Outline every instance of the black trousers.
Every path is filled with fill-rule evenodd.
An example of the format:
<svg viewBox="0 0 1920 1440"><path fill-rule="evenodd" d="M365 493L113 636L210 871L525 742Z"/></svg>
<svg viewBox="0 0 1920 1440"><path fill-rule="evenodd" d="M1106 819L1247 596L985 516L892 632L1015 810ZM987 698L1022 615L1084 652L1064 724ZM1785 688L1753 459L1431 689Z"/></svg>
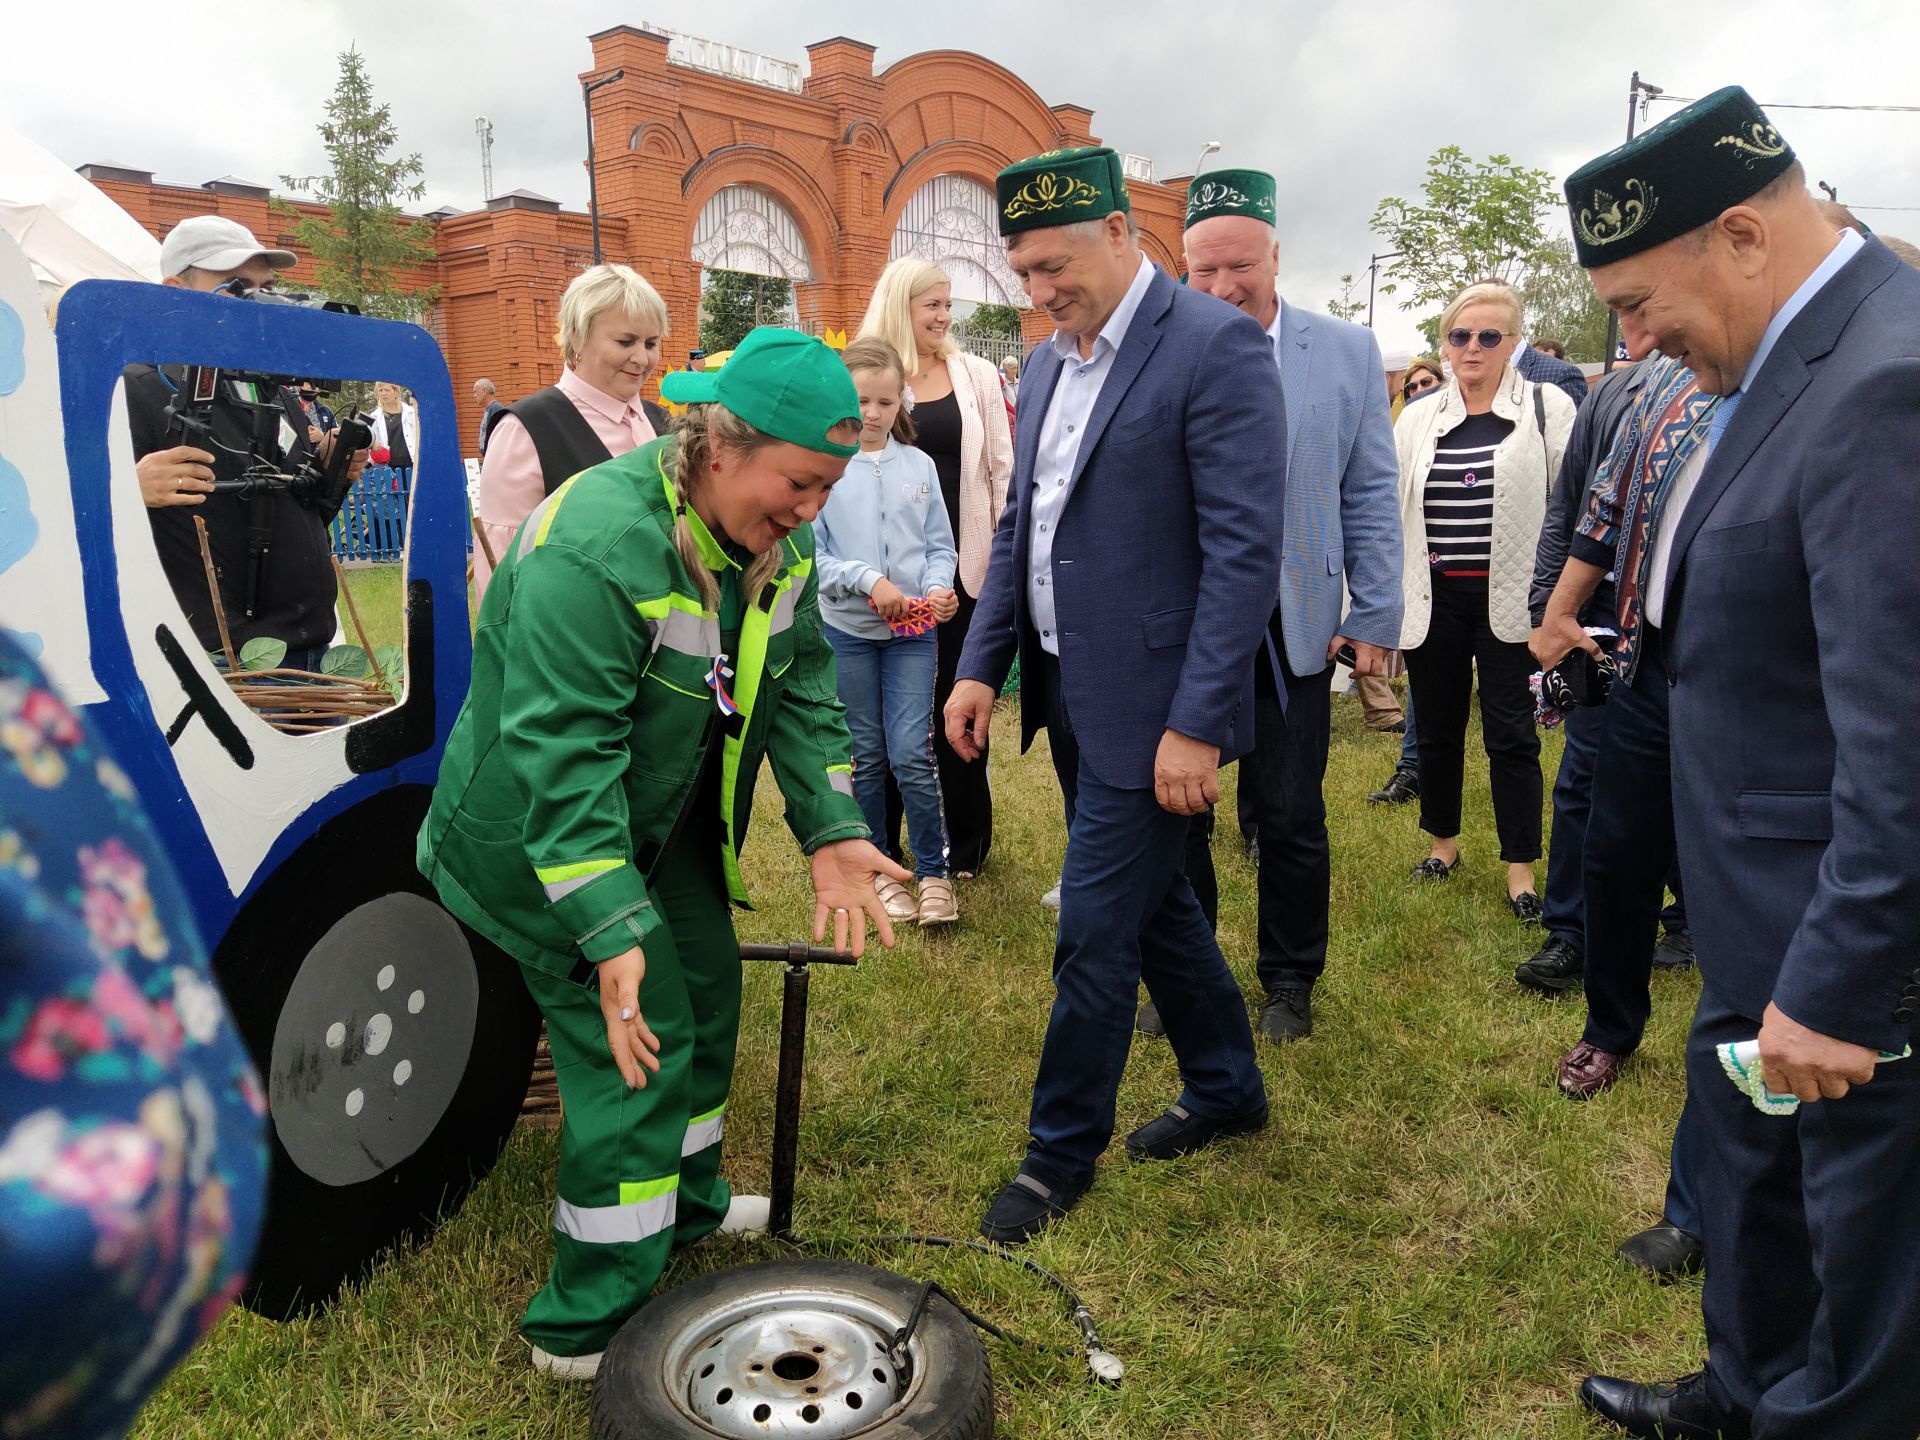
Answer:
<svg viewBox="0 0 1920 1440"><path fill-rule="evenodd" d="M1419 715L1420 828L1437 838L1453 838L1460 834L1465 742L1477 665L1483 741L1489 764L1492 798L1503 861L1528 864L1541 857L1543 783L1529 678L1536 666L1525 643L1500 641L1491 634L1485 590L1435 580L1428 635L1422 645L1404 652Z"/></svg>
<svg viewBox="0 0 1920 1440"><path fill-rule="evenodd" d="M1914 1384L1914 1362L1920 1348L1920 1059L1881 1064L1873 1080L1838 1099L1802 1105L1793 1116L1764 1115L1723 1075L1714 1047L1755 1037L1760 1020L1720 1004L1711 982L1711 959L1745 943L1739 934L1698 935L1709 970L1688 1044L1686 1121L1708 1265L1703 1296L1709 1393L1725 1416L1750 1420L1752 1440L1910 1440L1920 1433L1920 1385Z"/></svg>
<svg viewBox="0 0 1920 1440"><path fill-rule="evenodd" d="M976 874L983 868L991 845L993 825L992 802L988 777L987 736L980 737L981 755L975 762L963 761L946 740L943 711L954 687L964 643L977 602L956 582L957 611L954 618L938 626L934 708L935 757L949 845L949 871ZM889 771L886 792L886 835L882 846L897 862L901 856L900 836L903 816L902 799Z"/></svg>
<svg viewBox="0 0 1920 1440"><path fill-rule="evenodd" d="M1287 706L1284 713L1274 695L1255 694L1256 748L1240 760L1239 803L1242 815L1251 815L1259 845L1258 880L1258 975L1264 990L1311 987L1324 971L1328 943L1331 865L1323 787L1330 740L1330 688L1333 666L1307 677L1286 672ZM1190 847L1189 875L1197 894L1218 893L1209 848L1197 840Z"/></svg>

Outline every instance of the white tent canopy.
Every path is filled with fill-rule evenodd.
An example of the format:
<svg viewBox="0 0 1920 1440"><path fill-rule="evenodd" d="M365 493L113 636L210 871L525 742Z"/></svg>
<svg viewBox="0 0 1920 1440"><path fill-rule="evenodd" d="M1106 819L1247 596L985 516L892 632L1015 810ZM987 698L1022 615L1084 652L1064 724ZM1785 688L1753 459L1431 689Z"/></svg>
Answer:
<svg viewBox="0 0 1920 1440"><path fill-rule="evenodd" d="M50 302L68 286L84 278L110 278L159 281L159 242L102 192L46 150L9 127L0 124L0 228L13 238L31 265L45 301Z"/></svg>

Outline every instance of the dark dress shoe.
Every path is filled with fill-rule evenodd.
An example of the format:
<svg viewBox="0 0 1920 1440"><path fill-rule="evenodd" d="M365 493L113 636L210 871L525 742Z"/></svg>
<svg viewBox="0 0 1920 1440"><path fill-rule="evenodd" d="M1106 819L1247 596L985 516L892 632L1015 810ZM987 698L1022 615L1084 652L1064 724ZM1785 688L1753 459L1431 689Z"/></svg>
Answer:
<svg viewBox="0 0 1920 1440"><path fill-rule="evenodd" d="M1704 1373L1696 1373L1671 1382L1645 1384L1601 1376L1588 1376L1579 1389L1581 1404L1630 1435L1645 1440L1747 1440L1747 1425L1716 1415L1708 1393Z"/></svg>
<svg viewBox="0 0 1920 1440"><path fill-rule="evenodd" d="M1401 805L1415 801L1420 797L1417 774L1396 769L1384 788L1367 794L1368 803Z"/></svg>
<svg viewBox="0 0 1920 1440"><path fill-rule="evenodd" d="M1259 1035L1270 1041L1281 1043L1308 1037L1312 1032L1311 988L1303 987L1283 987L1268 992L1260 1012L1256 1028Z"/></svg>
<svg viewBox="0 0 1920 1440"><path fill-rule="evenodd" d="M1431 880L1447 880L1463 863L1463 858L1457 857L1450 865L1436 857L1430 856L1412 868L1412 874L1416 879Z"/></svg>
<svg viewBox="0 0 1920 1440"><path fill-rule="evenodd" d="M1550 936L1536 953L1517 967L1514 973L1515 981L1522 986L1550 996L1557 996L1582 987L1584 976L1584 955L1577 946L1560 936Z"/></svg>
<svg viewBox="0 0 1920 1440"><path fill-rule="evenodd" d="M1692 967L1695 962L1695 952L1689 929L1666 929L1652 957L1653 968L1667 970L1684 970Z"/></svg>
<svg viewBox="0 0 1920 1440"><path fill-rule="evenodd" d="M1510 896L1509 900L1510 908L1523 925L1536 926L1540 924L1544 914L1543 905L1538 895L1532 891L1526 891L1517 896Z"/></svg>
<svg viewBox="0 0 1920 1440"><path fill-rule="evenodd" d="M1558 1085L1561 1093L1573 1099L1586 1100L1615 1084L1625 1057L1602 1050L1583 1040L1562 1058L1558 1067Z"/></svg>
<svg viewBox="0 0 1920 1440"><path fill-rule="evenodd" d="M1125 1148L1129 1158L1168 1160L1193 1152L1220 1138L1251 1134L1264 1128L1268 1122L1268 1107L1263 1102L1258 1110L1242 1117L1222 1120L1196 1115L1177 1103L1126 1138Z"/></svg>
<svg viewBox="0 0 1920 1440"><path fill-rule="evenodd" d="M1070 1210L1091 1186L1091 1181L1077 1188L1052 1184L1022 1170L998 1195L987 1210L980 1227L980 1234L988 1240L1004 1244L1023 1244Z"/></svg>
<svg viewBox="0 0 1920 1440"><path fill-rule="evenodd" d="M1141 1034L1152 1037L1163 1038L1167 1032L1153 999L1149 998L1140 1005L1137 1015L1135 1029Z"/></svg>
<svg viewBox="0 0 1920 1440"><path fill-rule="evenodd" d="M1616 1257L1666 1283L1683 1276L1699 1273L1704 1267L1704 1248L1699 1238L1671 1224L1662 1222L1631 1237L1616 1249Z"/></svg>

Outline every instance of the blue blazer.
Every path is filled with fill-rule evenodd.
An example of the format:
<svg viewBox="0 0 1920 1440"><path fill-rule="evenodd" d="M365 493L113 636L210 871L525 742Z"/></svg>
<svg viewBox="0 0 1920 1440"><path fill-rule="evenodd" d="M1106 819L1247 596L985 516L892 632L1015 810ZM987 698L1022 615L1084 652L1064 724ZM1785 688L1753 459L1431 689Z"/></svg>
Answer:
<svg viewBox="0 0 1920 1440"><path fill-rule="evenodd" d="M1920 767L1913 736L1920 684L1920 276L1872 239L1787 326L1714 449L1674 532L1664 621L1672 676L1672 774L1681 864L1703 981L1723 1003L1757 1022L1770 1000L1798 1022L1827 1035L1894 1052L1915 1041L1914 1015L1920 1012Z"/></svg>
<svg viewBox="0 0 1920 1440"><path fill-rule="evenodd" d="M1562 390L1572 399L1577 407L1583 406L1590 393L1590 387L1580 366L1534 349L1530 344L1520 357L1515 366L1523 378L1536 383L1553 385Z"/></svg>
<svg viewBox="0 0 1920 1440"><path fill-rule="evenodd" d="M1151 788L1157 745L1168 728L1220 747L1222 763L1252 748L1252 656L1260 645L1278 588L1285 508L1286 419L1270 342L1259 324L1227 303L1180 286L1157 268L1103 384L1078 453L1072 489L1052 549L1062 689L1082 757L1101 781L1118 788ZM957 674L999 688L1019 653L1024 674L1035 674L1042 653L1028 618L1027 596L1035 451L1063 363L1049 343L1035 348L1021 374L1013 482ZM1038 699L1022 705L1023 751L1045 721Z"/></svg>
<svg viewBox="0 0 1920 1440"><path fill-rule="evenodd" d="M1281 302L1279 360L1287 423L1288 455L1284 478L1285 538L1279 608L1288 665L1296 675L1313 675L1328 667L1327 649L1335 633L1390 649L1398 643L1404 604L1397 456L1381 358L1373 333L1364 327L1301 310ZM1343 579L1352 601L1343 621Z"/></svg>

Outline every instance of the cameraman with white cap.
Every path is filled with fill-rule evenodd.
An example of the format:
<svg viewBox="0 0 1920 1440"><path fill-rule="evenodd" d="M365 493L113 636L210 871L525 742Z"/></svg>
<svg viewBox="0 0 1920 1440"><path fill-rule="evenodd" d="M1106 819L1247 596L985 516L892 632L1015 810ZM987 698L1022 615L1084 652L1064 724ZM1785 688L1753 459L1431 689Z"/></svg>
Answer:
<svg viewBox="0 0 1920 1440"><path fill-rule="evenodd" d="M285 488L216 494L215 480L236 481L248 471L252 420L221 390L205 416L216 454L198 444L169 442L168 423L185 375L176 366L133 365L125 371L126 401L139 482L164 570L203 650L221 647L194 517L204 518L228 628L236 648L263 635L287 644L286 667L315 670L335 631L335 585L328 528L333 513L299 500ZM277 272L297 263L294 253L264 247L247 228L223 216L207 215L183 219L167 236L161 248L162 284L207 292L226 289L238 281L246 290L270 290ZM282 463L294 469L312 452L305 437L297 434ZM320 450L322 460L333 437L327 436Z"/></svg>

